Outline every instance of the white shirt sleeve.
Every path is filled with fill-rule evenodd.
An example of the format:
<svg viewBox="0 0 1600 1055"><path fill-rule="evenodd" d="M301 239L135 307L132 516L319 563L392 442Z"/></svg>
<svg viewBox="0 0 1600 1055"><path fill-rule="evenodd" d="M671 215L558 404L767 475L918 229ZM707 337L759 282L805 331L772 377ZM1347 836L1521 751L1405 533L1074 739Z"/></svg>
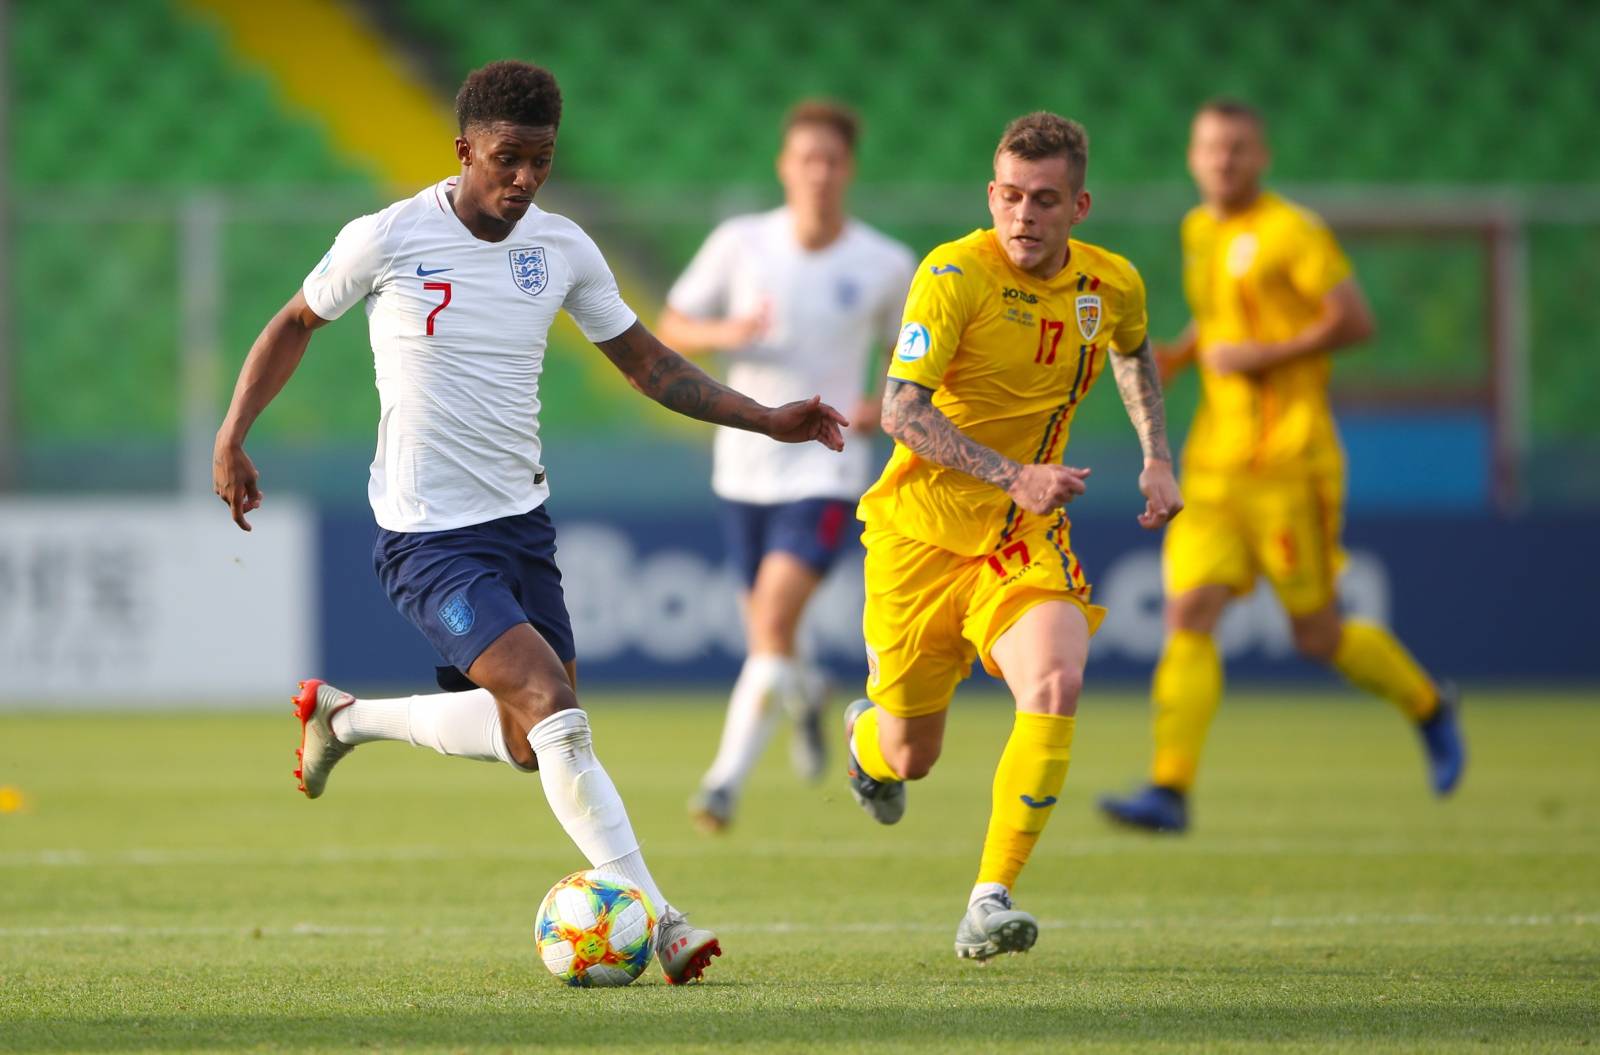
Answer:
<svg viewBox="0 0 1600 1055"><path fill-rule="evenodd" d="M892 277L886 284L884 300L881 306L877 332L880 336L883 348L891 348L898 342L905 302L917 262L910 250L896 243L890 261L889 272Z"/></svg>
<svg viewBox="0 0 1600 1055"><path fill-rule="evenodd" d="M696 319L715 319L725 317L728 311L730 288L737 261L737 234L731 223L724 222L709 235L686 269L669 290L666 301L668 307L685 316Z"/></svg>
<svg viewBox="0 0 1600 1055"><path fill-rule="evenodd" d="M597 343L613 339L628 329L637 321L637 317L622 298L615 279L597 246L585 233L579 231L574 234L569 251L569 263L573 270L573 282L565 296L563 306L589 341Z"/></svg>
<svg viewBox="0 0 1600 1055"><path fill-rule="evenodd" d="M305 279L302 288L307 303L316 315L332 322L374 291L386 258L378 238L378 213L354 219L340 231L331 249Z"/></svg>

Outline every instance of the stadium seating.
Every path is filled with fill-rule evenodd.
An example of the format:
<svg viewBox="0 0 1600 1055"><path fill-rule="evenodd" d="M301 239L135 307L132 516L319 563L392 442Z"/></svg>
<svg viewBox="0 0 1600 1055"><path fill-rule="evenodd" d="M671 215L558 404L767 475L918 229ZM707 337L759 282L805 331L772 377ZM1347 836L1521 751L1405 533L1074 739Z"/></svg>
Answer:
<svg viewBox="0 0 1600 1055"><path fill-rule="evenodd" d="M164 3L106 4L61 0L47 4L17 4L10 8L14 100L11 179L30 206L16 213L13 269L20 425L30 443L110 441L134 444L171 438L177 429L178 259L174 203L185 190L213 186L236 192L298 186L368 189L371 180L357 167L339 158L314 127L285 112L265 77L236 66L211 29ZM314 264L332 231L324 224L289 229L264 227L224 243L224 275L230 342L243 351L261 320L288 296L296 269ZM360 358L344 384L371 388Z"/></svg>
<svg viewBox="0 0 1600 1055"><path fill-rule="evenodd" d="M1180 176L1184 125L1174 119L1208 96L1227 92L1260 102L1275 121L1277 176L1288 181L1515 182L1582 180L1600 176L1600 161L1581 131L1593 104L1592 70L1600 57L1600 23L1584 0L1543 0L1510 17L1476 0L1451 0L1408 11L1398 23L1389 7L1372 0L1332 6L1307 1L1242 7L1231 0L1146 3L1143 18L1118 5L1078 5L1067 19L1009 18L958 0L853 4L839 0L773 0L758 17L733 17L718 3L641 6L628 0L592 0L553 19L541 6L502 0L478 5L471 17L431 0L403 0L395 6L403 32L430 47L453 78L487 61L512 55L549 65L563 81L573 122L562 150L567 175L598 182L629 182L641 158L649 158L650 179L701 185L766 179L767 151L750 149L751 138L767 144L775 116L800 93L827 92L859 105L870 125L864 180L964 181L978 167L1004 118L1043 105L1080 116L1098 136L1097 179L1148 183Z"/></svg>
<svg viewBox="0 0 1600 1055"><path fill-rule="evenodd" d="M828 94L853 102L867 119L860 178L871 185L967 185L982 179L999 124L1021 110L1046 105L1081 117L1092 131L1095 187L1183 183L1184 115L1202 98L1228 92L1263 103L1273 124L1276 178L1288 183L1527 184L1600 180L1600 152L1586 133L1600 51L1600 24L1582 0L1533 0L1512 17L1477 0L1448 0L1406 13L1402 26L1379 0L1251 5L1247 20L1234 0L1155 0L1137 18L1117 5L1080 5L1069 18L1008 17L954 0L853 5L843 0L773 0L754 18L709 0L652 6L621 0L591 0L552 17L545 5L483 0L471 12L432 0L400 0L371 9L391 36L434 71L442 93L471 67L508 54L540 61L559 73L567 99L560 165L562 186L590 185L635 199L770 186L776 119L798 95ZM197 187L283 201L302 187L355 204L314 210L303 221L229 214L222 258L226 383L257 328L325 248L339 220L379 200L373 178L280 99L266 74L239 64L213 28L173 0L114 5L62 0L10 7L13 84L11 183L30 203L14 226L17 381L24 438L34 444L175 436L179 282L175 204ZM1340 368L1378 384L1482 373L1481 258L1464 251L1441 269L1425 246L1351 246L1384 323L1383 354L1354 357ZM1600 436L1585 399L1598 272L1592 228L1533 228L1531 246L1535 437ZM307 443L369 444L373 395L365 335L350 325L331 329L261 433ZM1106 224L1085 235L1128 250L1150 283L1156 332L1181 326L1173 232L1161 227ZM658 288L684 262L703 230L663 221L612 235ZM570 386L546 405L579 433L639 429L583 378L554 379ZM1120 426L1112 400L1083 416L1083 432ZM920 250L951 229L887 225Z"/></svg>

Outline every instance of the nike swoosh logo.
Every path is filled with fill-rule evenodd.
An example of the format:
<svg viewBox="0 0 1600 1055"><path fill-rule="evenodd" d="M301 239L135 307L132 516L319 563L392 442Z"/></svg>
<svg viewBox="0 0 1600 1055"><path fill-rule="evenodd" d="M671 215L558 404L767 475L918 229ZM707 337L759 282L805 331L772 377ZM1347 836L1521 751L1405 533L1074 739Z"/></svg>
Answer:
<svg viewBox="0 0 1600 1055"><path fill-rule="evenodd" d="M1025 805L1031 809L1042 809L1054 805L1058 800L1056 796L1049 796L1041 801L1037 801L1028 795L1024 794L1020 796L1020 801Z"/></svg>
<svg viewBox="0 0 1600 1055"><path fill-rule="evenodd" d="M453 270L453 268L449 267L434 269L425 269L419 264L416 269L416 275L419 277L426 277Z"/></svg>
<svg viewBox="0 0 1600 1055"><path fill-rule="evenodd" d="M965 274L959 266L947 264L931 266L930 271L935 276L947 274Z"/></svg>

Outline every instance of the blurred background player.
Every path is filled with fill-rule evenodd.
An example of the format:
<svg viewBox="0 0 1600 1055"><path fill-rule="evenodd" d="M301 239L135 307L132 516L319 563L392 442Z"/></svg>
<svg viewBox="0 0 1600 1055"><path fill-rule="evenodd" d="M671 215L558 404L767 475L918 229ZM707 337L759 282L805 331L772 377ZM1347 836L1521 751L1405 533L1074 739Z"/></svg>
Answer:
<svg viewBox="0 0 1600 1055"><path fill-rule="evenodd" d="M1146 460L1138 485L1148 501L1139 523L1156 530L1183 508L1170 463L1159 375L1147 337L1145 288L1126 259L1069 237L1091 206L1084 184L1089 144L1081 126L1051 113L1033 113L1011 122L998 144L987 198L995 226L938 247L923 260L914 277L884 397L883 427L897 442L890 462L860 503L866 549L864 629L869 661L868 696L846 710L851 793L879 823L896 824L906 808L904 781L925 778L940 753L949 702L976 659L1007 684L1016 702L1015 724L993 780L991 814L977 879L954 940L957 956L982 960L1032 947L1039 929L1033 917L1012 907L1010 893L1053 809L1066 777L1089 639L1104 615L1070 546L1066 504L1084 492L1089 470L1061 465L1075 408L1109 360Z"/></svg>
<svg viewBox="0 0 1600 1055"><path fill-rule="evenodd" d="M1202 399L1185 446L1183 485L1188 511L1168 529L1164 542L1167 636L1153 679L1154 753L1150 785L1127 798L1103 797L1101 807L1114 820L1150 830L1185 831L1188 799L1204 740L1222 693L1223 671L1214 633L1225 608L1265 575L1288 614L1296 647L1305 657L1329 665L1355 686L1387 698L1417 726L1426 752L1431 786L1441 797L1457 786L1465 761L1453 689L1430 678L1395 637L1378 624L1341 616L1336 580L1345 558L1339 542L1345 485L1343 454L1329 402L1330 353L1368 339L1376 328L1359 285L1334 236L1316 216L1261 187L1269 156L1262 116L1249 105L1223 99L1203 106L1193 121L1188 163L1203 202L1189 213L1182 226L1185 292L1194 318L1177 342L1159 351L1165 377L1193 361L1201 373Z"/></svg>
<svg viewBox="0 0 1600 1055"><path fill-rule="evenodd" d="M859 124L854 112L836 103L814 100L799 103L786 114L776 168L786 204L772 211L729 218L715 229L670 291L660 327L663 341L686 352L721 352L730 355L729 384L757 399L780 403L816 392L833 405L852 407L853 437L841 453L815 445L795 446L731 427L717 429L712 487L721 500L729 557L742 580L747 656L732 691L718 752L689 807L702 830L717 831L729 824L741 789L783 711L793 719L791 759L798 775L815 780L826 766L821 717L826 693L824 677L797 653L797 634L807 602L834 562L858 536L852 511L874 469L871 437L877 433L882 363L892 345L915 258L906 247L847 215L844 201L854 173Z"/></svg>
<svg viewBox="0 0 1600 1055"><path fill-rule="evenodd" d="M373 563L390 600L443 655L460 691L392 699L359 699L316 680L304 682L295 707L302 724L300 789L310 798L322 795L332 767L361 743L388 739L539 773L552 813L592 865L637 882L661 914L656 949L669 982L693 981L720 950L714 933L693 926L663 898L645 862L618 791L595 755L589 723L575 696L576 652L561 586L538 431L539 381L549 328L561 308L639 390L674 411L722 424L737 424L796 442L814 439L839 448L842 418L816 398L771 410L717 383L654 338L626 305L598 248L577 225L532 203L552 169L562 98L550 72L519 62L496 62L470 74L457 96L459 174L344 227L327 255L257 338L243 365L214 453L215 489L243 530L261 501L257 471L242 447L250 427L300 364L314 331L358 304L366 305L382 408L368 494L379 528Z"/></svg>

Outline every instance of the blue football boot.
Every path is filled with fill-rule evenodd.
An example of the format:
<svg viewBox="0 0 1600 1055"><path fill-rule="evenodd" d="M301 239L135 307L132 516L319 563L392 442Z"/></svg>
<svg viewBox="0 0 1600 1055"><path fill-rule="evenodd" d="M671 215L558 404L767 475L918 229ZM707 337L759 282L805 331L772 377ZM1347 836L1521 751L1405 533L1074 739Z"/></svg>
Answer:
<svg viewBox="0 0 1600 1055"><path fill-rule="evenodd" d="M1417 724L1426 751L1431 785L1436 795L1441 797L1448 796L1457 786L1465 769L1467 752L1460 725L1460 690L1454 683L1442 682L1438 688L1439 698L1437 710L1427 719Z"/></svg>
<svg viewBox="0 0 1600 1055"><path fill-rule="evenodd" d="M1097 803L1107 817L1116 823L1152 832L1179 833L1186 831L1189 822L1185 794L1175 789L1156 785L1149 785L1127 797L1102 796Z"/></svg>

